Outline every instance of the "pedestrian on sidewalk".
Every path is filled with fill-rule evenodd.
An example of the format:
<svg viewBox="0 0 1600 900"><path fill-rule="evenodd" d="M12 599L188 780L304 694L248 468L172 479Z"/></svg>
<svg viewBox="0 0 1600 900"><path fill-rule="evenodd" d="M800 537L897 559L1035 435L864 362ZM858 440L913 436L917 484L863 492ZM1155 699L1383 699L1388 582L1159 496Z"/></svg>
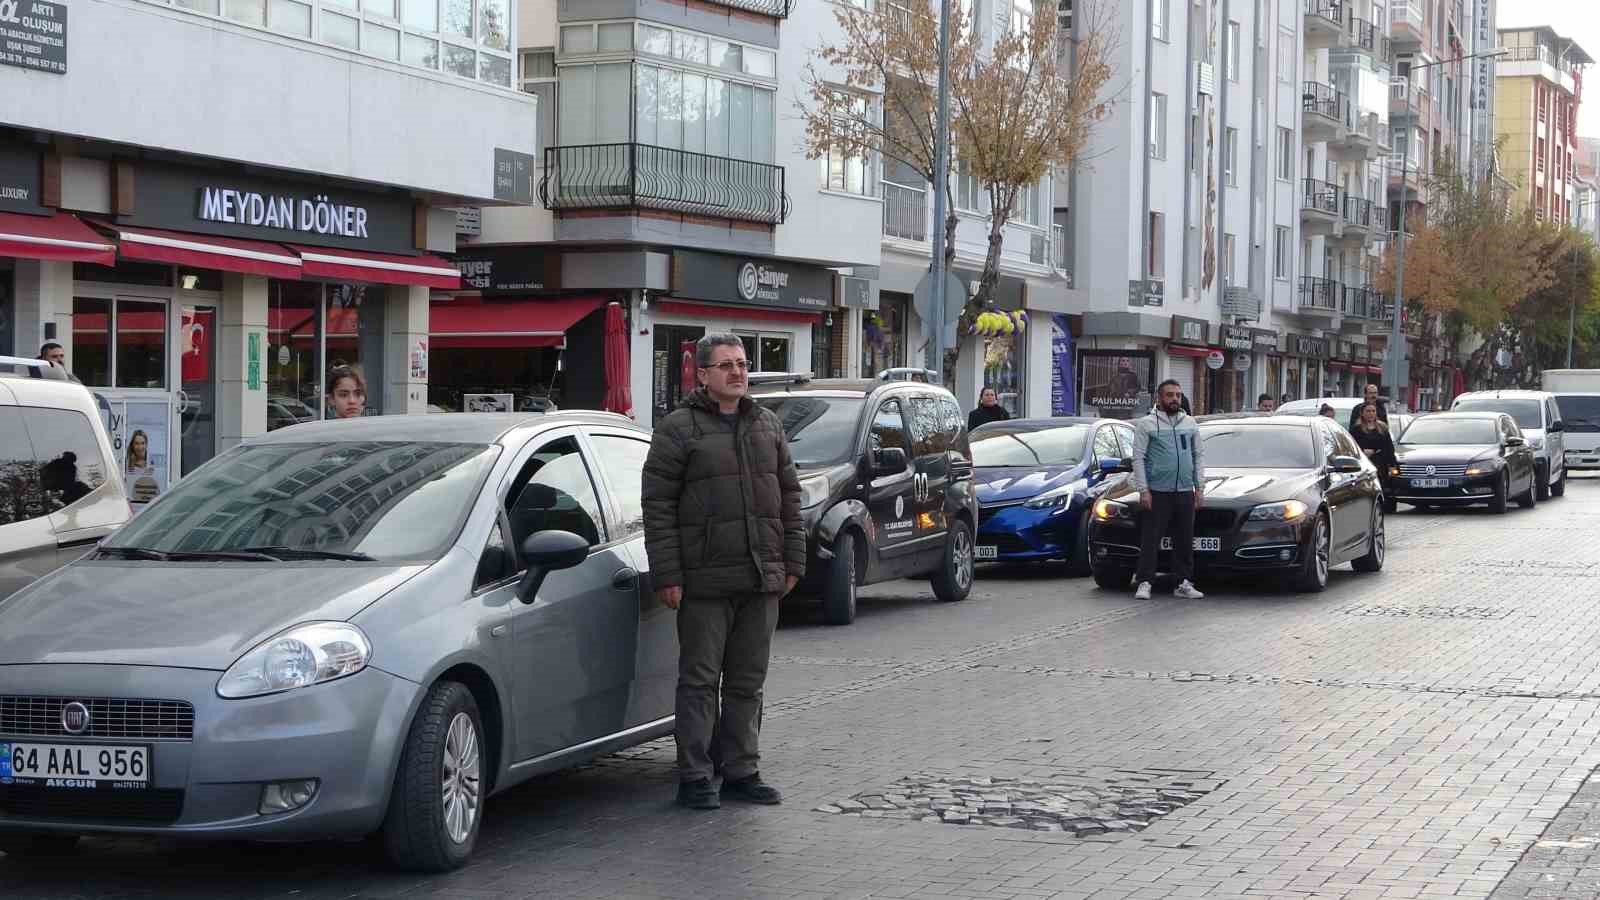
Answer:
<svg viewBox="0 0 1600 900"><path fill-rule="evenodd" d="M1387 404L1380 398L1378 385L1369 383L1364 388L1363 396L1364 404L1353 409L1348 421L1348 431L1355 432L1361 419L1365 403L1375 405L1377 421L1381 423L1381 427L1387 430L1388 426Z"/></svg>
<svg viewBox="0 0 1600 900"><path fill-rule="evenodd" d="M980 394L979 405L969 413L968 432L975 431L979 426L992 422L1009 420L1010 416L1004 407L1000 405L996 389L992 387L984 387Z"/></svg>
<svg viewBox="0 0 1600 900"><path fill-rule="evenodd" d="M1257 411L1265 413L1274 413L1277 404L1269 393L1263 393L1258 396L1258 404Z"/></svg>
<svg viewBox="0 0 1600 900"><path fill-rule="evenodd" d="M1140 492L1140 505L1143 510L1140 557L1136 578L1136 598L1143 600L1151 598L1162 537L1171 538L1174 575L1180 580L1173 596L1183 599L1201 599L1205 596L1192 585L1194 514L1203 501L1204 470L1203 449L1197 424L1180 406L1181 385L1170 378L1158 386L1158 406L1148 415L1136 421L1131 485Z"/></svg>
<svg viewBox="0 0 1600 900"><path fill-rule="evenodd" d="M680 657L675 709L679 804L697 809L718 809L721 796L766 805L781 803L781 794L760 777L758 744L764 687L780 600L805 574L807 543L800 510L801 490L781 420L747 396L749 365L741 337L731 333L710 333L697 342L695 360L700 386L656 426L642 476L645 540L657 601L676 612Z"/></svg>
<svg viewBox="0 0 1600 900"><path fill-rule="evenodd" d="M68 369L65 359L65 351L62 344L52 341L48 341L41 345L37 358L47 362L53 367L62 369L70 381L77 383L81 383L77 377Z"/></svg>
<svg viewBox="0 0 1600 900"><path fill-rule="evenodd" d="M1395 446L1388 428L1377 418L1378 410L1376 403L1366 403L1357 409L1359 418L1352 435L1364 454L1378 470L1380 484L1387 484L1391 469L1397 462ZM1395 512L1395 501L1385 497L1385 512Z"/></svg>

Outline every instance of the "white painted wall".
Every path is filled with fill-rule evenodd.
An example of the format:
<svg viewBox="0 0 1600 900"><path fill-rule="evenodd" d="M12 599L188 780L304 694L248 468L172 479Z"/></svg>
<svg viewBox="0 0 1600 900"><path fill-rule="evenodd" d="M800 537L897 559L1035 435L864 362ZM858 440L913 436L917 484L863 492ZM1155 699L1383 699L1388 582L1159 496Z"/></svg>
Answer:
<svg viewBox="0 0 1600 900"><path fill-rule="evenodd" d="M537 116L531 96L415 69L134 0L82 0L73 4L69 27L69 70L64 76L0 67L0 94L13 99L0 112L5 124L172 151L471 198L493 198L493 147L534 152Z"/></svg>

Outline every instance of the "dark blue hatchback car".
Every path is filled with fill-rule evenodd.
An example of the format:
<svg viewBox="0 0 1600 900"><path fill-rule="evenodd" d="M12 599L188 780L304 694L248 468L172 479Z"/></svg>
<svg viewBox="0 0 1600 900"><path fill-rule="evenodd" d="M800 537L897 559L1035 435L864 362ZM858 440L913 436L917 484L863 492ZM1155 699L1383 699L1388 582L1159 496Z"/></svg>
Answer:
<svg viewBox="0 0 1600 900"><path fill-rule="evenodd" d="M1115 471L1126 471L1132 457L1133 429L1127 421L1079 417L1007 420L984 425L970 433L979 515L976 552L977 561L1066 561L1074 574L1088 574L1087 525L1091 509Z"/></svg>

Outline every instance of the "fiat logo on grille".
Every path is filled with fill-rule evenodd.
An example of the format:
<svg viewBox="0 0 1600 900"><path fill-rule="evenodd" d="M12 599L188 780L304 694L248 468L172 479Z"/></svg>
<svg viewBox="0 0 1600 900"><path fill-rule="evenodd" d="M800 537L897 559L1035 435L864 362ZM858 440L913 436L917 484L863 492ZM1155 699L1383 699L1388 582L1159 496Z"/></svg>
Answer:
<svg viewBox="0 0 1600 900"><path fill-rule="evenodd" d="M1437 470L1435 465L1428 465L1425 471L1427 475L1434 475Z"/></svg>
<svg viewBox="0 0 1600 900"><path fill-rule="evenodd" d="M80 702L74 701L68 703L62 708L61 717L61 723L64 730L68 733L74 735L81 735L87 731L91 723L91 716L86 706Z"/></svg>

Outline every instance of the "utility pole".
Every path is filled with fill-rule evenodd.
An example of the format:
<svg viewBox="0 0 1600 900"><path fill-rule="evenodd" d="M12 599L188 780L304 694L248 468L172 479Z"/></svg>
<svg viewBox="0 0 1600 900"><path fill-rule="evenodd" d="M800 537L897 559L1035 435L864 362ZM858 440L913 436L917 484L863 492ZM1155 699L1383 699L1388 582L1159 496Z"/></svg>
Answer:
<svg viewBox="0 0 1600 900"><path fill-rule="evenodd" d="M934 214L931 270L933 277L930 307L931 321L923 323L929 334L927 343L930 355L927 368L938 373L943 382L945 347L943 342L949 299L946 295L946 230L949 157L949 60L951 0L940 0L938 105L936 120L935 182L930 186L934 194Z"/></svg>

